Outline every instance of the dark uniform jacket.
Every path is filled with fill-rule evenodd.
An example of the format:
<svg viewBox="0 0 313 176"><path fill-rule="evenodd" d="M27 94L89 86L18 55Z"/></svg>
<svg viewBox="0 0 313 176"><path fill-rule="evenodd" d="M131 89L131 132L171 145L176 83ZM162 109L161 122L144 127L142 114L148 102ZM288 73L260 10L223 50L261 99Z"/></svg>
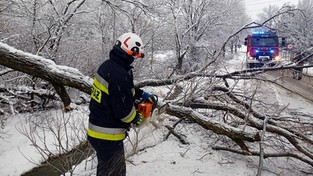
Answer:
<svg viewBox="0 0 313 176"><path fill-rule="evenodd" d="M135 89L134 87L131 62L135 61L133 57L128 55L118 47L114 47L110 52L110 59L106 60L99 68L94 78L93 89L89 109L90 109L88 135L91 137L99 139L117 141L122 140L126 137L125 133L136 116L137 114L135 104L135 99L139 99L143 92L141 89Z"/></svg>

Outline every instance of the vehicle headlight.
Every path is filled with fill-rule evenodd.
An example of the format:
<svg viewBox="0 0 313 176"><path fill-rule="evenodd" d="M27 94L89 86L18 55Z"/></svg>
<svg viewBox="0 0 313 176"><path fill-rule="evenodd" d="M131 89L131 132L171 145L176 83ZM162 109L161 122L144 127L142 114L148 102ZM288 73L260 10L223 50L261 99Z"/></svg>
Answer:
<svg viewBox="0 0 313 176"><path fill-rule="evenodd" d="M281 60L280 56L276 56L274 59L276 60L274 61L280 61Z"/></svg>

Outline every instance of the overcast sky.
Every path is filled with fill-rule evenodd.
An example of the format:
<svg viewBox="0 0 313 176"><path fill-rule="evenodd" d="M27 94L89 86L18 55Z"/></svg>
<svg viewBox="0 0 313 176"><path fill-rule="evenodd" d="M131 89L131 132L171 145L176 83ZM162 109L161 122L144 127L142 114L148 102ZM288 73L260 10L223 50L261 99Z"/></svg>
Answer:
<svg viewBox="0 0 313 176"><path fill-rule="evenodd" d="M246 8L248 13L253 20L255 20L257 14L263 11L263 8L268 7L270 5L275 5L281 7L286 3L288 3L296 5L298 2L298 0L245 0Z"/></svg>

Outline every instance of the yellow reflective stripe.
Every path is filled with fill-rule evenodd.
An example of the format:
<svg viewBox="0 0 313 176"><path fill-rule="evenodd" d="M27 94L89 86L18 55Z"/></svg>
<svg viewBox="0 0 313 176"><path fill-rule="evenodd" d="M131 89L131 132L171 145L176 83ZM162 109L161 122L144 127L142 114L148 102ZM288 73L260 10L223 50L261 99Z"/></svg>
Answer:
<svg viewBox="0 0 313 176"><path fill-rule="evenodd" d="M100 75L96 73L96 74L94 78L94 85L102 91L109 95L108 89L109 85L108 82L103 79Z"/></svg>
<svg viewBox="0 0 313 176"><path fill-rule="evenodd" d="M125 133L126 129L124 128L111 128L98 126L93 124L89 122L88 127L90 129L94 131L95 131L103 133L112 134L121 134Z"/></svg>
<svg viewBox="0 0 313 176"><path fill-rule="evenodd" d="M136 115L136 111L134 106L133 105L131 112L130 111L129 115L128 115L124 118L120 120L126 123L129 123L134 119Z"/></svg>
<svg viewBox="0 0 313 176"><path fill-rule="evenodd" d="M135 89L133 88L130 90L132 91L132 95L135 96Z"/></svg>
<svg viewBox="0 0 313 176"><path fill-rule="evenodd" d="M88 127L88 132L87 132L89 136L99 139L108 140L123 140L126 136L125 131L126 133L126 129L124 128L110 128L98 126L93 124L89 122Z"/></svg>
<svg viewBox="0 0 313 176"><path fill-rule="evenodd" d="M107 134L99 132L94 131L90 129L88 129L88 132L87 132L89 136L93 137L93 138L105 140L117 141L122 140L126 138L126 134L125 133L123 134Z"/></svg>

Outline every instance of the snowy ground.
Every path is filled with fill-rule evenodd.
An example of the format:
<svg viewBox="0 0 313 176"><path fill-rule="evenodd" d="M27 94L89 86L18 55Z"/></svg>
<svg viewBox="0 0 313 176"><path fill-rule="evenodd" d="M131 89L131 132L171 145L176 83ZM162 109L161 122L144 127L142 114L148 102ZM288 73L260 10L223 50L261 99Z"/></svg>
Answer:
<svg viewBox="0 0 313 176"><path fill-rule="evenodd" d="M215 144L217 137L202 129L198 126L193 125L177 126L175 129L186 136L186 140L191 144L187 145L181 144L177 139L171 135L167 140L163 140L167 133L167 129L161 128L152 132L153 127L151 125L144 133L146 135L139 145L140 151L127 159L127 175L132 176L150 175L151 176L166 176L170 175L177 176L194 176L198 175L207 176L252 176L256 175L258 162L258 157L250 157L233 154L228 152L215 151L210 148ZM312 107L311 103L299 97L291 95L287 92L271 85L267 84L262 86L264 93L263 100L271 103L276 102L283 106L287 106L293 109L299 109L305 113L310 113ZM278 171L275 174L275 167L279 167L284 168L289 161L282 159L278 163L274 164L265 159L265 169L262 174L265 176L273 176L278 174L294 176L294 173L288 171L289 168L285 168L286 172ZM244 56L241 54L234 59L227 62L233 66L228 71L240 70L245 67ZM76 172L77 175L94 175L96 169L85 171L86 162L82 164ZM128 155L132 147L129 142L125 142ZM93 163L94 168L97 163ZM152 91L156 91L154 88Z"/></svg>
<svg viewBox="0 0 313 176"><path fill-rule="evenodd" d="M144 175L155 176L190 176L194 175L209 176L252 176L256 175L257 157L253 157L241 156L226 152L215 151L210 148L218 139L216 135L213 135L197 126L190 125L178 126L176 130L186 135L186 140L191 144L187 145L181 144L177 139L171 135L166 141L163 137L167 134L167 130L163 127L156 130L151 126L141 129L145 132L139 134L145 134L140 141L139 146L140 151L132 155L127 158L127 176L140 176ZM24 172L29 170L42 160L40 155L36 152L27 138L18 131L23 126L27 126L30 121L41 119L32 114L23 114L9 117L4 131L5 137L0 144L0 176L15 176L20 175ZM276 101L283 105L289 105L289 107L303 111L309 114L312 108L312 104L296 96L291 95L287 92L272 86L272 91L266 92L272 97L268 101ZM95 175L95 161L90 163L91 157L79 164L75 171L75 175ZM69 114L68 117L79 119L80 123L87 122L88 111L84 108L77 108L79 109ZM244 65L242 54L234 59L228 62L234 66L230 71L243 69ZM127 155L131 154L132 146L128 139L125 143ZM53 115L57 116L61 114L60 112L50 112L49 117L54 118ZM262 175L267 176L276 175L271 172L264 171ZM265 163L266 167L270 170L272 170L270 163ZM164 123L169 122L166 119ZM30 160L35 162L34 164Z"/></svg>
<svg viewBox="0 0 313 176"><path fill-rule="evenodd" d="M35 151L32 146L30 146L29 140L18 132L17 128L19 128L23 122L24 115L17 115L8 117L7 123L4 129L5 134L3 135L4 137L0 144L0 175L20 175L24 171L26 171L35 166L25 158L23 154L28 158L32 158L36 161L38 161L39 157L35 157Z"/></svg>
<svg viewBox="0 0 313 176"><path fill-rule="evenodd" d="M77 138L82 139L85 134L85 129L81 129L87 125L87 114L86 107L78 107L78 109L70 113L64 113L60 110L56 111L48 111L44 113L40 112L29 114L18 114L9 116L5 127L1 135L4 139L0 142L0 176L18 176L25 172L30 170L43 160L41 156L33 146L28 137L36 138L36 143L42 147L46 144L49 146L49 150L53 152L61 148L56 147L58 144L57 137L51 133L47 133L47 131L52 131L48 128L60 129L59 133L54 130L55 134L59 134L59 139L63 140L63 147L73 148L71 147L78 144ZM30 131L37 131L32 135L24 136L25 132L29 134ZM72 144L66 145L65 141L67 136ZM73 127L77 127L77 129L72 128L71 131L69 127ZM69 136L64 135L66 130Z"/></svg>

